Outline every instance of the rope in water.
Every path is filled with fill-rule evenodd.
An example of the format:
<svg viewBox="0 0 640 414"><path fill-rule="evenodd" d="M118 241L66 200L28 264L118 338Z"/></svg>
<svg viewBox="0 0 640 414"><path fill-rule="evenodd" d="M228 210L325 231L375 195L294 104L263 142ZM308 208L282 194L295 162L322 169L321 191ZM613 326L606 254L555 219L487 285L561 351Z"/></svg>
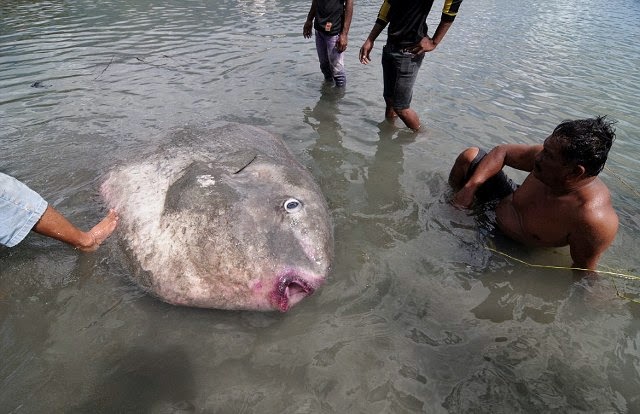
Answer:
<svg viewBox="0 0 640 414"><path fill-rule="evenodd" d="M567 270L571 270L588 271L611 275L632 280L640 280L640 276L625 273L615 272L600 270L595 270L582 268L561 266L548 265L532 264L522 260L509 255L505 253L495 249L488 246L484 246L489 250L513 260L531 267Z"/></svg>
<svg viewBox="0 0 640 414"><path fill-rule="evenodd" d="M530 267L551 269L572 270L587 271L600 273L612 276L620 277L629 280L640 280L640 277L632 274L618 272L614 272L602 270L595 270L573 267L560 266L548 265L532 264L520 259L514 257L508 254L488 246L485 246L486 249L520 263ZM614 279L612 278L613 285L616 291L616 295L621 298L635 303L640 304L640 300L639 300L625 296L619 292Z"/></svg>
<svg viewBox="0 0 640 414"><path fill-rule="evenodd" d="M552 269L587 271L594 271L598 273L623 278L629 280L640 280L639 276L626 273L616 272L601 270L593 270L581 268L561 266L548 265L532 264L520 259L514 257L508 254L488 246L484 247L493 252L530 267ZM616 173L607 166L605 166L605 169L618 180L633 193L639 197L640 197L640 192L626 182L620 175ZM640 300L638 300L622 295L619 291L615 283L615 278L611 279L616 292L617 296L629 301L640 304Z"/></svg>
<svg viewBox="0 0 640 414"><path fill-rule="evenodd" d="M605 169L612 175L617 179L626 187L637 196L640 197L640 192L625 181L620 175L616 173L607 166L605 166Z"/></svg>

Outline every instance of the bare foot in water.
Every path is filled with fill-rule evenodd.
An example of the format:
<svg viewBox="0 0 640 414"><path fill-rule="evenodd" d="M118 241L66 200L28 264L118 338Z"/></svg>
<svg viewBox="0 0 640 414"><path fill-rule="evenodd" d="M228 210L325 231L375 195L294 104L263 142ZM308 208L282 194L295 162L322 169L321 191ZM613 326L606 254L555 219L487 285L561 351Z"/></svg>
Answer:
<svg viewBox="0 0 640 414"><path fill-rule="evenodd" d="M103 241L107 239L116 228L119 218L115 210L110 209L106 217L86 233L90 238L90 243L76 246L79 249L86 252L91 252L96 250Z"/></svg>

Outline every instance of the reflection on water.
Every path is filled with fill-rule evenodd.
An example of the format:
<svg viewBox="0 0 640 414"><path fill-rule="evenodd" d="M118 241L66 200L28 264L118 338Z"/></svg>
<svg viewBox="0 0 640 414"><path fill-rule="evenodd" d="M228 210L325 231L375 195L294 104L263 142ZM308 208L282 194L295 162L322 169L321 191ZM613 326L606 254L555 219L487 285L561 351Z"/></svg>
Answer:
<svg viewBox="0 0 640 414"><path fill-rule="evenodd" d="M539 143L561 119L606 114L618 119L618 136L602 179L610 186L621 223L618 238L603 259L603 265L638 275L638 198L632 190L640 185L636 113L640 60L640 4L626 0L590 0L570 5L545 0L537 3L480 0L466 3L442 46L424 61L412 103L428 127L418 135L383 121L381 65L360 66L356 53L379 9L377 1L357 4L346 59L349 83L343 93L322 82L313 45L301 36L309 4L287 0L265 1L96 2L0 1L0 170L22 178L80 226L87 227L106 213L96 189L112 165L152 152L167 140L169 129L225 119L259 125L282 136L292 151L314 174L329 202L335 230L336 262L328 283L288 314L214 311L171 307L144 294L128 279L132 264L115 237L95 254L81 254L51 240L32 234L17 249L0 248L0 412L276 412L281 413L338 412L638 412L640 307L616 296L616 290L633 298L640 295L638 281L602 278L594 282L576 281L569 271L532 268L485 249L489 245L532 264L569 265L567 249L526 249L493 232L490 216L451 208L447 174L456 155L469 144L488 148L503 142ZM373 50L374 61L381 56L382 38Z"/></svg>
<svg viewBox="0 0 640 414"><path fill-rule="evenodd" d="M337 114L341 113L337 105L343 95L339 89L325 86L324 90L314 108L304 110L304 122L312 126L319 136L309 151L311 156L317 164L322 165L322 169L319 173L319 181L327 184L327 199L339 209L351 204L349 211L353 212L350 217L344 217L349 222L336 226L336 231L344 231L346 237L364 240L382 249L393 248L394 242L414 238L420 231L417 221L418 206L401 190L400 177L404 173L403 162L403 146L415 142L416 134L403 130L399 131L385 120L377 125L377 135L369 145L375 149L373 156L367 157L342 146L344 132L337 120ZM331 199L334 194L344 197L340 201ZM354 232L359 233L354 238Z"/></svg>

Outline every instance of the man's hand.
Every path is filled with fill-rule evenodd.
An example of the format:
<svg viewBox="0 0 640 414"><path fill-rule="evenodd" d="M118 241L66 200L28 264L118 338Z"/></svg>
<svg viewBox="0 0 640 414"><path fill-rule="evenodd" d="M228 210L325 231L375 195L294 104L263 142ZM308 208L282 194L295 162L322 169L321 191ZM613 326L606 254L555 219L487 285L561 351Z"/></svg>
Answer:
<svg viewBox="0 0 640 414"><path fill-rule="evenodd" d="M348 41L348 37L346 34L340 33L338 39L336 43L336 47L337 51L341 53L345 51L347 48Z"/></svg>
<svg viewBox="0 0 640 414"><path fill-rule="evenodd" d="M373 47L373 43L374 42L369 39L367 39L362 46L359 53L359 59L361 63L366 65L367 64L371 62L370 53Z"/></svg>
<svg viewBox="0 0 640 414"><path fill-rule="evenodd" d="M311 38L312 34L312 30L313 20L306 20L306 21L303 28L303 36L306 38Z"/></svg>
<svg viewBox="0 0 640 414"><path fill-rule="evenodd" d="M420 42L410 47L406 48L406 50L412 53L417 55L432 51L438 46L434 43L432 39L425 35Z"/></svg>
<svg viewBox="0 0 640 414"><path fill-rule="evenodd" d="M474 199L475 191L468 187L463 187L458 192L454 194L454 196L452 200L452 204L456 207L461 208L470 208L473 203Z"/></svg>

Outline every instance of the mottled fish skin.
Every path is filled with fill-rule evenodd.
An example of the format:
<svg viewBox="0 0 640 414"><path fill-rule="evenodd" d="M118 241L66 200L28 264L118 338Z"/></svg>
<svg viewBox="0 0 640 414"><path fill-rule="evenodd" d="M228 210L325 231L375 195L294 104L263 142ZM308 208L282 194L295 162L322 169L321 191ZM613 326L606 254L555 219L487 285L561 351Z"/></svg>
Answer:
<svg viewBox="0 0 640 414"><path fill-rule="evenodd" d="M309 173L290 153L281 139L259 128L237 124L231 124L211 130L187 129L174 133L172 145L141 161L114 169L102 184L101 191L108 205L120 214L119 233L139 265L134 277L138 284L159 298L171 304L208 308L285 311L313 292L322 284L329 273L333 256L333 232L326 202L319 188Z"/></svg>

